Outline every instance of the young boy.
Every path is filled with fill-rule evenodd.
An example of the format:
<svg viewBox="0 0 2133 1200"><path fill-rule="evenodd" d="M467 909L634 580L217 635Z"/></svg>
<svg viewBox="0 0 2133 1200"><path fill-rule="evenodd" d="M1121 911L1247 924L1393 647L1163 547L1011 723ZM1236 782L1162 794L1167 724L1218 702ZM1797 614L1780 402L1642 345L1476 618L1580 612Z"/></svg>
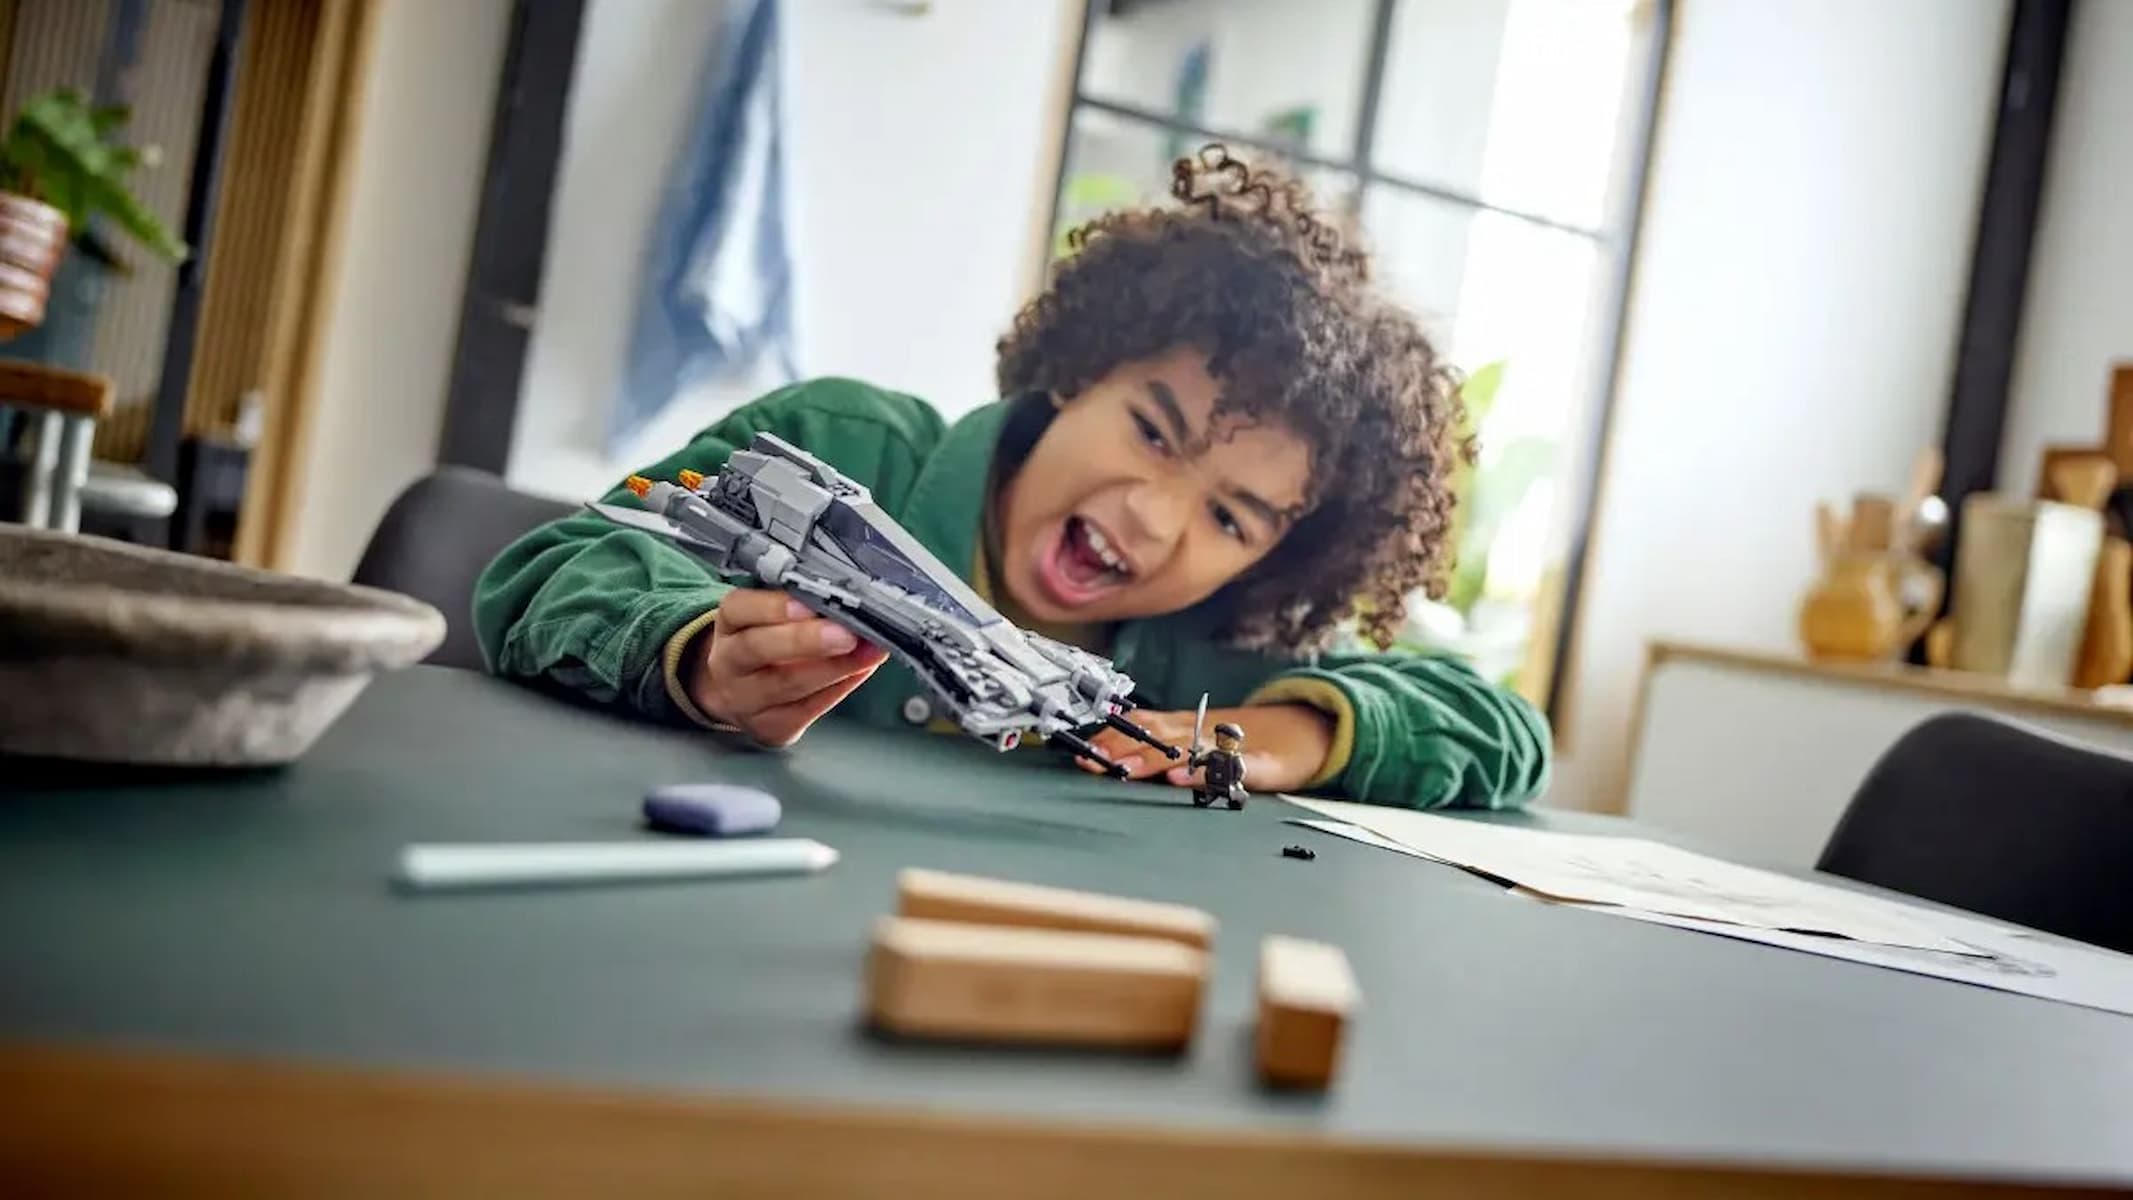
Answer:
<svg viewBox="0 0 2133 1200"><path fill-rule="evenodd" d="M683 467L710 474L758 431L776 432L869 487L879 505L1016 624L1112 657L1152 700L1133 717L1170 744L1190 743L1196 700L1210 693L1209 719L1249 733L1242 764L1255 792L1308 789L1388 805L1501 807L1521 804L1544 789L1550 756L1546 722L1528 705L1447 656L1320 654L1344 620L1385 646L1413 589L1442 590L1453 501L1448 482L1459 453L1457 382L1414 320L1371 290L1368 259L1319 216L1299 182L1211 147L1174 168L1175 207L1107 214L1076 232L1074 250L997 346L1001 400L949 426L921 400L843 379L795 384L742 407L642 475L671 480ZM474 616L493 671L562 685L651 717L737 731L766 746L789 746L831 708L877 725L929 725L926 692L906 668L778 592L728 586L685 551L587 512L527 533L489 565L477 589ZM1110 730L1091 739L1132 776L1191 786L1194 772Z"/></svg>

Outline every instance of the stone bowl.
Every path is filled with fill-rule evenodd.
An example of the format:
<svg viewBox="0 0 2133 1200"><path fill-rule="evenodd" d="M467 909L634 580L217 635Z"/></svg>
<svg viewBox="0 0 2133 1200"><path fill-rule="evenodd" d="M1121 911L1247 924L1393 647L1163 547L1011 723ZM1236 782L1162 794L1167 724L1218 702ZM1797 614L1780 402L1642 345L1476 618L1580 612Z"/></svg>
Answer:
<svg viewBox="0 0 2133 1200"><path fill-rule="evenodd" d="M377 674L416 663L443 640L445 619L431 606L389 591L289 576L100 538L0 525L0 754L132 764L238 766L288 763L302 755Z"/></svg>

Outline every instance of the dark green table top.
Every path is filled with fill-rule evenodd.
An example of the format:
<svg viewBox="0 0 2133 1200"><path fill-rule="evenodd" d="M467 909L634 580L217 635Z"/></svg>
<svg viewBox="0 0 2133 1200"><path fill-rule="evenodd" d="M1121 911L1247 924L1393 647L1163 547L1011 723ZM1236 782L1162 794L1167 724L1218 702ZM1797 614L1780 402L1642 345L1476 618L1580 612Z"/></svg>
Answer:
<svg viewBox="0 0 2133 1200"><path fill-rule="evenodd" d="M149 1045L345 1064L984 1113L1243 1129L1308 1129L1365 1139L1928 1171L2133 1180L2133 1019L1542 904L1464 873L1283 824L1302 811L1265 797L1241 813L1194 810L1176 790L1093 779L1029 751L1001 757L974 742L822 725L790 754L730 751L701 736L633 725L474 675L422 668L377 681L302 763L278 772L214 775L152 785L0 765L0 1038ZM868 926L893 905L893 874L912 864L1199 904L1218 916L1217 964L1201 1034L1184 1060L881 1043L857 1027ZM844 852L838 867L814 877L500 894L408 897L388 885L397 851L408 842L630 838L648 784L713 777L769 787L786 801L783 833L817 837ZM1251 1086L1249 1038L1257 941L1269 931L1323 938L1346 948L1366 995L1338 1085L1324 1098L1267 1095ZM1296 841L1318 850L1314 863L1279 857Z"/></svg>

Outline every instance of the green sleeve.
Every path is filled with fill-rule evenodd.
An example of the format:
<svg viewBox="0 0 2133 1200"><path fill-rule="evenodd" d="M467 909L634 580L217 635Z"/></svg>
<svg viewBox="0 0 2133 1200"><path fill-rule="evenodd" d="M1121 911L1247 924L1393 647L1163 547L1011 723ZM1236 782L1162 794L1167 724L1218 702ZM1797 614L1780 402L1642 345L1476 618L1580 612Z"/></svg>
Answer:
<svg viewBox="0 0 2133 1200"><path fill-rule="evenodd" d="M590 512L580 512L537 527L503 550L477 581L472 614L487 665L495 674L555 684L594 700L673 722L691 719L668 686L667 655L670 641L714 609L730 587L695 556L652 534L618 527ZM672 480L684 467L711 475L759 432L774 433L820 456L874 491L883 504L895 504L940 436L942 421L924 402L848 380L826 379L792 385L743 406L640 475ZM614 504L636 502L620 482L604 499Z"/></svg>
<svg viewBox="0 0 2133 1200"><path fill-rule="evenodd" d="M1363 802L1405 807L1498 809L1520 807L1544 791L1550 774L1551 734L1545 718L1524 698L1487 682L1464 661L1443 655L1380 654L1324 657L1317 665L1282 672L1252 694L1252 702L1304 701L1326 710L1337 722L1335 758L1345 760L1330 774L1310 787Z"/></svg>

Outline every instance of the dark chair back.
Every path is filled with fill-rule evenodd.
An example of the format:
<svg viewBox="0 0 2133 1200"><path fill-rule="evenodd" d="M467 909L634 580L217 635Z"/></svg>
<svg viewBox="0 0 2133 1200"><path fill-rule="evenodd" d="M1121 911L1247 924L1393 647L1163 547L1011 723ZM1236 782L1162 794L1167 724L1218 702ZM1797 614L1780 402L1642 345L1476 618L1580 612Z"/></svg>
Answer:
<svg viewBox="0 0 2133 1200"><path fill-rule="evenodd" d="M492 475L465 467L446 466L413 483L397 497L379 523L352 577L355 583L397 591L432 604L447 618L447 635L425 662L480 671L485 667L471 620L473 588L481 572L504 547L532 528L572 511L576 505L517 492Z"/></svg>
<svg viewBox="0 0 2133 1200"><path fill-rule="evenodd" d="M1870 770L1824 849L1818 869L2111 949L2133 952L2133 760L1969 712L1931 717L1901 737Z"/></svg>

